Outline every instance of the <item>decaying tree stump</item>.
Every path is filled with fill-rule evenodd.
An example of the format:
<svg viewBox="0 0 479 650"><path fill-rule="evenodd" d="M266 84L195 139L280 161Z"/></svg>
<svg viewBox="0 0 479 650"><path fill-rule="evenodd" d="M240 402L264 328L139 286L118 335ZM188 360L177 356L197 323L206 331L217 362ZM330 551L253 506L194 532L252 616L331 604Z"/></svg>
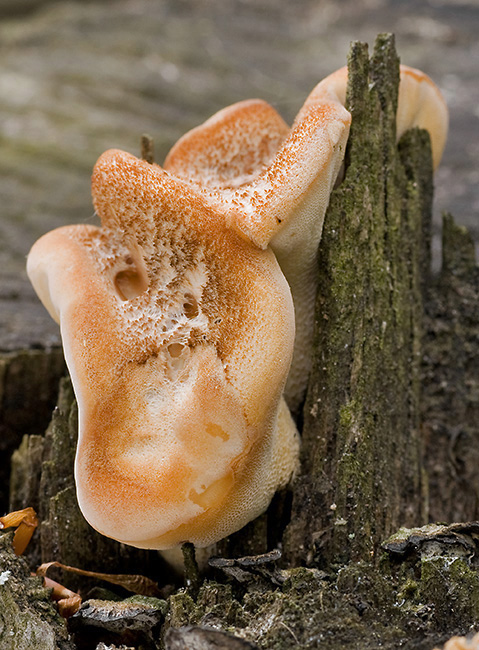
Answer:
<svg viewBox="0 0 479 650"><path fill-rule="evenodd" d="M43 350L30 350L10 351L0 355L0 457L3 461L0 465L0 510L5 511L9 508L8 486L10 470L9 459L20 443L23 435L42 434L48 424L57 397L59 380L65 372L65 364L61 349Z"/></svg>
<svg viewBox="0 0 479 650"><path fill-rule="evenodd" d="M424 493L419 426L421 343L423 311L423 288L429 276L429 238L423 236L430 224L432 190L429 140L426 132L410 131L397 150L395 130L399 63L391 40L379 40L370 64L366 46L354 44L350 57L350 78L348 100L353 119L345 180L333 195L320 248L316 336L314 362L304 414L302 472L296 486L287 545L288 555L296 561L305 560L310 564L366 559L375 553L381 541L401 525L424 524Z"/></svg>
<svg viewBox="0 0 479 650"><path fill-rule="evenodd" d="M455 632L466 633L479 617L478 524L466 521L478 517L479 480L476 469L479 454L478 299L479 274L470 237L447 216L444 223L442 272L435 278L430 272L430 234L432 191L432 169L428 134L418 130L407 133L396 147L395 116L399 70L392 36L379 36L371 61L365 44L353 44L349 59L348 107L353 117L343 181L333 194L321 241L314 360L304 412L301 469L290 489L277 497L267 513L218 545L218 553L231 559L214 563L214 576L193 592L178 590L167 600L148 603L163 623L161 634L149 636L143 647L173 649L200 642L200 647L273 648L431 648ZM69 385L64 382L56 410L45 437L40 429L25 438L13 458L10 507L36 506L41 516L40 534L29 552L31 562L54 560L104 572L146 573L162 581L157 553L132 550L96 534L84 521L75 502L72 468L76 433L75 406ZM279 545L284 551L280 570L272 554L245 561L230 558L267 552ZM71 629L82 629L78 621L111 606L90 604ZM467 522L456 526L424 526L437 519ZM86 591L87 586L63 574L62 579Z"/></svg>
<svg viewBox="0 0 479 650"><path fill-rule="evenodd" d="M30 572L27 562L21 558L16 557L11 546L11 534L0 537L0 649L5 650L74 650L74 646L67 633L64 622L49 599L49 590L43 587L41 578L30 576Z"/></svg>
<svg viewBox="0 0 479 650"><path fill-rule="evenodd" d="M430 284L426 306L423 346L422 404L421 408L424 446L424 460L429 480L429 520L434 521L465 521L479 518L479 267L476 263L473 239L465 228L455 225L451 215L445 215L443 225L443 258L441 274Z"/></svg>

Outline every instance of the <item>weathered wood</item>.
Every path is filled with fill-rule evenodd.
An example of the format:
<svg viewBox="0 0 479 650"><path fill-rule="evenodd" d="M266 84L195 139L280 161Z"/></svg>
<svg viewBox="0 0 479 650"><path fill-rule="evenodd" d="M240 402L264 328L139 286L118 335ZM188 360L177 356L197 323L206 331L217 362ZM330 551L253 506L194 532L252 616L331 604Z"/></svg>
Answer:
<svg viewBox="0 0 479 650"><path fill-rule="evenodd" d="M74 645L69 639L65 622L59 615L50 599L50 590L43 587L41 578L31 576L29 566L23 558L16 557L11 546L11 533L0 537L0 650L74 650Z"/></svg>
<svg viewBox="0 0 479 650"><path fill-rule="evenodd" d="M10 469L10 459L13 452L19 445L24 435L43 435L51 416L56 400L59 379L65 374L65 364L61 348L51 349L19 350L0 354L0 511L6 512L9 507L8 485Z"/></svg>
<svg viewBox="0 0 479 650"><path fill-rule="evenodd" d="M464 228L456 225L451 216L445 215L443 229L443 256L442 271L430 286L426 306L425 333L423 348L423 384L422 414L425 449L425 464L429 478L429 516L431 521L466 521L479 518L479 266L476 262L472 237Z"/></svg>
<svg viewBox="0 0 479 650"><path fill-rule="evenodd" d="M209 580L202 586L196 602L185 592L171 595L166 627L214 625L218 629L227 629L267 650L315 650L319 648L327 650L385 650L428 650L442 643L454 633L464 634L476 623L479 612L479 574L475 568L478 555L477 531L479 522L455 526L428 526L422 529L402 530L384 545L388 554L383 554L379 564L372 562L352 562L326 572L302 567L274 573L269 587L259 580L254 581L254 566L249 583L241 573L228 585Z"/></svg>
<svg viewBox="0 0 479 650"><path fill-rule="evenodd" d="M294 489L292 520L286 539L287 556L293 561L320 564L372 558L382 540L401 525L420 525L424 520L424 511L419 420L422 301L421 274L428 266L428 240L423 238L424 223L430 225L431 169L428 135L414 130L403 142L400 154L396 148L395 121L399 67L392 37L379 38L371 62L365 45L354 44L349 59L348 107L353 116L345 178L331 199L320 247L317 322L314 359L304 417L301 475Z"/></svg>

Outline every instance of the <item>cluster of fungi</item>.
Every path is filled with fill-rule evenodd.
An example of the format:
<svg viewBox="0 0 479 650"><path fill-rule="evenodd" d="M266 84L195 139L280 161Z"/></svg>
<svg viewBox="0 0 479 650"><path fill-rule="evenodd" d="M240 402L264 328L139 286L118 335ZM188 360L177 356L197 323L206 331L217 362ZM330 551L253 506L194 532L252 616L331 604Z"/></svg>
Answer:
<svg viewBox="0 0 479 650"><path fill-rule="evenodd" d="M343 163L352 115L344 108L348 70L344 68L322 80L310 94L290 129L271 106L257 99L227 107L179 140L167 157L163 167L118 150L109 150L98 159L92 178L93 202L102 226L65 226L43 236L33 247L28 258L28 274L41 301L60 326L64 351L79 407L79 438L74 469L79 505L87 521L102 534L138 548L172 549L187 541L203 548L238 530L266 509L275 491L289 481L298 464L299 439L293 415L304 397L310 364L316 287L316 260L325 211ZM438 88L423 72L401 65L396 136L415 126L429 130L435 168L440 160L447 132L447 110Z"/></svg>

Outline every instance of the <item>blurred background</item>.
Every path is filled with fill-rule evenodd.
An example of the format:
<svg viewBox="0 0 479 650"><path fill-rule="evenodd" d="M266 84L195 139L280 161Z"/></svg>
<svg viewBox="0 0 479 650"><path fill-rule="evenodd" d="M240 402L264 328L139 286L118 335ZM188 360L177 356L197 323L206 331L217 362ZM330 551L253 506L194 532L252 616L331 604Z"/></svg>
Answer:
<svg viewBox="0 0 479 650"><path fill-rule="evenodd" d="M57 329L34 297L24 272L25 256L35 240L46 231L63 224L95 222L90 195L90 174L98 155L112 146L139 155L141 134L147 132L154 138L156 161L160 163L177 138L221 108L241 99L257 97L267 100L290 122L309 92L320 79L345 63L351 40L369 41L371 49L377 32L394 32L401 61L426 71L442 89L451 112L450 133L444 159L435 178L435 255L438 260L440 214L447 209L479 239L479 0L135 0L0 0L0 349L59 343Z"/></svg>

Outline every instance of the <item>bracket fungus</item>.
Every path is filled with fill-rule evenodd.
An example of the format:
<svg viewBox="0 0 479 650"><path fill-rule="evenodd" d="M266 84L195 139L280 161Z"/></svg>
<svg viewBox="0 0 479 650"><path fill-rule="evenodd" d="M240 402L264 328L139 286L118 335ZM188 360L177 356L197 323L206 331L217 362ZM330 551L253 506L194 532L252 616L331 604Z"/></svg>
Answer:
<svg viewBox="0 0 479 650"><path fill-rule="evenodd" d="M276 489L288 482L298 463L298 435L288 407L297 408L306 385L312 336L316 254L326 207L344 157L351 117L344 107L348 71L344 68L324 79L311 93L290 129L271 106L259 100L241 102L223 110L185 136L171 149L163 168L116 149L102 154L93 171L92 194L102 228L84 225L63 227L45 235L33 247L28 258L28 274L40 298L61 329L64 350L79 406L79 437L75 467L79 505L86 519L101 533L136 547L168 549L186 541L205 547L242 527L266 509ZM448 115L437 88L423 73L402 67L398 135L412 125L430 128L435 162L441 156Z"/></svg>

